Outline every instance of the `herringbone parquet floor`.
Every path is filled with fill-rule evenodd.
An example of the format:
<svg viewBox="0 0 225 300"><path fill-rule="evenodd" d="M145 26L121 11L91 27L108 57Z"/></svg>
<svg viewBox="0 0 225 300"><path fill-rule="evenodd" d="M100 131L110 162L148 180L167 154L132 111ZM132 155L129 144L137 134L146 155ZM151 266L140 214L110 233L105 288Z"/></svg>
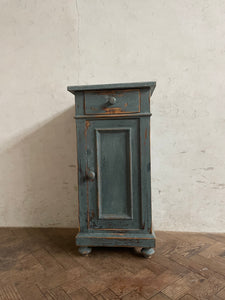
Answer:
<svg viewBox="0 0 225 300"><path fill-rule="evenodd" d="M75 230L69 229L16 229L0 229L0 299L6 300L25 299L23 300L50 299L68 300L75 299L89 300L118 299L128 300L137 299L143 300L147 299L158 300L179 299L183 300L200 299L225 299L225 234L199 234L163 232L157 232L157 246L156 253L151 259L145 259L132 249L126 248L95 248L89 257L80 257L74 242Z"/></svg>

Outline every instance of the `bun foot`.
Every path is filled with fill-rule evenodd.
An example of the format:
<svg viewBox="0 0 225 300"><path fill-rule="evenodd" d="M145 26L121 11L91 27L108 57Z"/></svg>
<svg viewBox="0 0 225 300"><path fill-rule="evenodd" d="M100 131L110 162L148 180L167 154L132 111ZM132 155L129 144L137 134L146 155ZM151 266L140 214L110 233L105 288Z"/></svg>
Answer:
<svg viewBox="0 0 225 300"><path fill-rule="evenodd" d="M78 250L81 255L86 256L87 256L91 253L92 249L93 248L87 247L79 247L79 249Z"/></svg>
<svg viewBox="0 0 225 300"><path fill-rule="evenodd" d="M156 251L152 248L142 248L141 252L143 256L143 257L148 258L152 256L155 252Z"/></svg>

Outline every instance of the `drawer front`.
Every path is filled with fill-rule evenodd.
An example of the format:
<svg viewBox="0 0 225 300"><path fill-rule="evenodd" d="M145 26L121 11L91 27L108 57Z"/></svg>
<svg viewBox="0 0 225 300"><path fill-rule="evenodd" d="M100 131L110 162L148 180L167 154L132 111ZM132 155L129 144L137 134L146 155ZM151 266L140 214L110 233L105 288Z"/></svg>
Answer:
<svg viewBox="0 0 225 300"><path fill-rule="evenodd" d="M136 113L140 112L140 91L132 89L133 90L125 90L95 91L85 92L85 103L84 101L85 114L121 114Z"/></svg>

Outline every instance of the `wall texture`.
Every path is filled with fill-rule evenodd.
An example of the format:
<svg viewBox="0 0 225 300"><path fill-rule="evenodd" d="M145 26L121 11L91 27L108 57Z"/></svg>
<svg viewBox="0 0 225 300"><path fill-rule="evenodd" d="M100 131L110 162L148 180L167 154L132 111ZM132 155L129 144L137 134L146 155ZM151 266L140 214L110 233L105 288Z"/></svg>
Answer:
<svg viewBox="0 0 225 300"><path fill-rule="evenodd" d="M152 186L154 227L158 230L212 231L225 232L225 158L224 154L225 142L225 83L225 25L224 20L225 2L221 0L174 0L170 1L136 0L115 1L93 0L71 1L1 0L0 21L1 52L0 61L1 71L0 112L0 226L57 226L62 227L78 225L75 147L75 125L73 119L73 98L66 90L66 85L142 81L157 81L157 87L152 99Z"/></svg>

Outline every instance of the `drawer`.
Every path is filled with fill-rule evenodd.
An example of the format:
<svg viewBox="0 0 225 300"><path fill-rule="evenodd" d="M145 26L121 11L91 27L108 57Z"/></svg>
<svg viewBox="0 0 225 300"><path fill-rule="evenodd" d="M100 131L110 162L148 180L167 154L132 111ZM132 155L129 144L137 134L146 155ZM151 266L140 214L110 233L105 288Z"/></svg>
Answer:
<svg viewBox="0 0 225 300"><path fill-rule="evenodd" d="M85 114L121 114L136 113L140 112L140 89L133 89L131 90L116 90L94 91L86 91L84 94L84 100L85 98L84 104Z"/></svg>

